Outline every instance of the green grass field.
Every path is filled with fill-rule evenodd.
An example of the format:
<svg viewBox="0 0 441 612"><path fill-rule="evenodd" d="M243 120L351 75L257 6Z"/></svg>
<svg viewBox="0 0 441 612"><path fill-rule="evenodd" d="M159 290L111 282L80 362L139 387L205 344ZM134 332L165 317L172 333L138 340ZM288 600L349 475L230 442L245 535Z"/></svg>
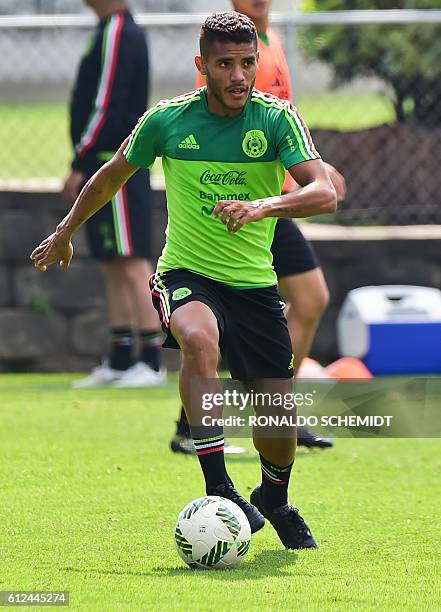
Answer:
<svg viewBox="0 0 441 612"><path fill-rule="evenodd" d="M68 135L68 110L65 104L24 105L0 105L0 141L10 145L2 151L0 167L0 180L13 178L24 179L30 178L63 177L68 171L71 155L71 150ZM299 108L309 126L313 128L321 128L345 130L353 130L366 128L393 121L393 109L387 99L378 95L354 95L330 94L325 96L306 97L299 101ZM158 164L155 171L160 172Z"/></svg>
<svg viewBox="0 0 441 612"><path fill-rule="evenodd" d="M178 406L176 378L165 388L150 390L69 390L70 377L58 375L2 375L0 379L0 590L69 590L72 610L256 610L345 610L354 608L366 610L433 610L441 608L439 565L441 489L439 479L441 464L441 440L367 439L337 439L334 450L319 452L299 450L290 495L307 519L321 547L316 551L288 552L283 549L269 524L254 537L248 554L240 567L228 572L191 571L180 561L172 543L172 528L178 512L188 501L204 493L196 458L172 455L167 448ZM254 452L243 458L229 459L229 469L240 490L248 494L259 478L259 465Z"/></svg>

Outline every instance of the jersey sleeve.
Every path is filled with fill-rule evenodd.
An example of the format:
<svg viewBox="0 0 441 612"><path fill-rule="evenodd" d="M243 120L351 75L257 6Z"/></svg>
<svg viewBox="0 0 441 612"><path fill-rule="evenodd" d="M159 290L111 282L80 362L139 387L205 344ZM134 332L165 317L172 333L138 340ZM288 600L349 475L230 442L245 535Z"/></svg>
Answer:
<svg viewBox="0 0 441 612"><path fill-rule="evenodd" d="M295 107L288 102L284 103L284 109L280 111L276 130L277 148L279 158L281 159L286 169L288 169L292 166L302 162L314 159L319 159L320 156L315 147L306 124Z"/></svg>
<svg viewBox="0 0 441 612"><path fill-rule="evenodd" d="M140 119L129 137L122 145L123 154L128 162L139 167L150 168L153 164L156 158L162 156L161 129L161 107L156 106L146 112Z"/></svg>

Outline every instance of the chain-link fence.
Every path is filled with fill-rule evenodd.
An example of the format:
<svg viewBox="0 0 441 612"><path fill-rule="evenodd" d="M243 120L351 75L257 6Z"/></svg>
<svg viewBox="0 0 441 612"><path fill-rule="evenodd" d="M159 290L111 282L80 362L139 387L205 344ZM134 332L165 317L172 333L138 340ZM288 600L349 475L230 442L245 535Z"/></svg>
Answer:
<svg viewBox="0 0 441 612"><path fill-rule="evenodd" d="M273 14L273 22L283 41L292 73L294 100L311 129L318 148L324 158L346 175L349 196L331 221L344 224L418 224L441 223L440 191L441 133L441 11L401 12L377 11L367 16L356 12L301 15ZM68 136L68 100L79 61L93 33L94 21L89 15L40 17L0 17L0 137L2 144L0 155L0 181L62 178L68 170L71 152ZM136 19L145 29L149 44L151 61L151 102L189 90L195 82L194 56L197 51L198 32L203 14L141 14Z"/></svg>

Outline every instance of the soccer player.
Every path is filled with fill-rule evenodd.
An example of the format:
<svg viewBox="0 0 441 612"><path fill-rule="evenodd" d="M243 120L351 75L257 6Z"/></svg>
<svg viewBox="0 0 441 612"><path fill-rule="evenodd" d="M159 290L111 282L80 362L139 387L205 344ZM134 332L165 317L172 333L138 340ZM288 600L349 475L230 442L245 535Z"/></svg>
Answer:
<svg viewBox="0 0 441 612"><path fill-rule="evenodd" d="M106 283L109 312L111 345L109 361L95 368L90 375L73 383L78 388L107 385L122 386L147 386L163 384L166 372L160 368L161 331L150 296L145 294L145 280L151 273L150 254L151 202L148 171L143 169L130 179L113 197L111 205L98 212L85 226L92 256L99 261ZM99 21L93 38L81 62L73 92L70 109L72 142L75 152L71 171L63 187L62 195L70 204L74 202L84 184L116 151L147 106L149 63L144 32L136 25L125 2L118 0L84 0L98 16ZM139 360L134 363L135 328L138 335L140 350Z"/></svg>
<svg viewBox="0 0 441 612"><path fill-rule="evenodd" d="M271 250L273 254L273 263L278 279L279 290L288 304L286 315L295 357L294 364L294 374L296 375L304 358L308 355L313 338L323 312L329 300L327 285L317 257L312 246L292 219L281 218L277 221ZM279 38L269 26L269 14L272 2L268 0L231 0L234 9L252 19L258 32L259 65L255 85L257 89L273 94L282 99L292 101L292 89L288 64ZM171 450L189 455L195 452L186 415L183 407L181 407L175 434L170 443ZM309 447L326 448L332 446L332 440L307 427L298 427L298 445ZM346 190L344 178L332 165L325 164L340 201L344 199ZM298 187L288 172L282 191L286 192ZM231 454L240 454L247 451L243 448L230 444L225 444L225 452ZM198 72L197 87L205 85L202 75Z"/></svg>
<svg viewBox="0 0 441 612"><path fill-rule="evenodd" d="M201 413L199 390L215 386L219 347L225 356L233 378L256 389L274 386L282 394L293 389L293 358L289 333L277 289L270 248L276 219L309 216L335 211L336 193L302 118L289 103L254 89L258 58L256 29L249 17L233 12L211 14L203 24L200 37L200 54L195 63L206 78L207 86L171 100L164 100L145 113L115 156L90 179L67 216L30 256L41 271L58 260L63 268L69 265L73 253L71 237L81 224L106 203L139 168L150 167L157 156L161 156L165 175L169 218L165 246L150 284L155 304L167 335L165 345L181 349L180 393L192 428L192 435L205 481L206 494L223 496L237 503L246 514L253 533L262 528L267 517L287 549L316 548L316 542L298 510L288 503L288 486L296 449L296 430L272 431L274 438L257 428L253 433L254 444L260 455L262 479L247 502L234 487L225 467L222 426L214 421L208 436L202 432L197 420ZM301 188L280 197L286 168ZM220 407L211 418L223 413Z"/></svg>

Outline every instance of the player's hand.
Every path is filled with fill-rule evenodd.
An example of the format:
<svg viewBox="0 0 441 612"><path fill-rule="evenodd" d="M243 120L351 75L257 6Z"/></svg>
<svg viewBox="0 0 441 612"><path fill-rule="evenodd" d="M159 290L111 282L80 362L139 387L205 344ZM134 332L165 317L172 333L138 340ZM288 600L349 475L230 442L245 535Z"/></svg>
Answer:
<svg viewBox="0 0 441 612"><path fill-rule="evenodd" d="M30 256L31 260L33 260L35 267L44 272L50 265L58 261L61 268L67 268L69 265L73 255L73 246L70 240L55 232L42 241L39 246L34 249Z"/></svg>
<svg viewBox="0 0 441 612"><path fill-rule="evenodd" d="M333 185L336 192L337 197L337 201L343 201L346 196L346 184L345 180L343 176L335 167L328 163L324 162L326 168L330 179Z"/></svg>
<svg viewBox="0 0 441 612"><path fill-rule="evenodd" d="M220 200L215 207L213 214L215 218L219 218L226 225L229 232L234 233L239 231L245 224L257 221L263 219L265 216L265 208L260 201L247 202L234 200Z"/></svg>
<svg viewBox="0 0 441 612"><path fill-rule="evenodd" d="M61 192L61 196L69 203L74 203L78 196L83 186L85 179L85 175L83 172L76 170L72 170L68 177L66 179L63 187Z"/></svg>

